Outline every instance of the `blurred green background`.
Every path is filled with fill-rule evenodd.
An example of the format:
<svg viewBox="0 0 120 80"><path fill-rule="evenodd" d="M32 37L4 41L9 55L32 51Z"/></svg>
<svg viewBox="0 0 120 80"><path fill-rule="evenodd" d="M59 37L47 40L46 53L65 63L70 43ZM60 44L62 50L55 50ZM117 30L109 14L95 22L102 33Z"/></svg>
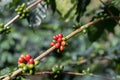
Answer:
<svg viewBox="0 0 120 80"><path fill-rule="evenodd" d="M77 13L75 14L77 6L76 6L79 1L80 0L66 0L64 1L60 0L56 1L56 5L53 4L55 3L50 3L49 0L48 1L48 8L46 12L46 18L45 18L41 20L42 22L40 26L29 27L29 22L25 19L19 19L14 22L11 26L11 33L6 35L0 35L0 74L1 76L11 71L16 67L17 67L17 61L19 56L24 53L25 54L31 54L34 58L41 54L43 52L50 48L50 45L49 45L52 40L52 36L53 36L59 33L63 33L64 35L65 36L75 30L74 26L77 22L81 25L82 25L89 22L93 17L94 16L96 11L101 11L98 9L101 9L101 4L99 0L92 0L89 2L88 0L84 0L82 1L87 1L90 3L84 7L86 8L86 9L83 14L81 13L80 21L76 21L76 16L78 16ZM98 38L98 39L94 41L89 41L90 37L94 39L96 39L97 35L92 36L91 37L88 32L78 34L68 40L68 46L66 46L64 51L61 53L57 53L57 51L54 51L49 55L40 61L39 67L39 71L49 71L53 68L52 67L59 64L60 65L64 65L64 71L82 72L82 70L87 70L85 69L90 68L90 73L92 73L99 76L89 76L89 74L85 76L67 75L62 76L60 80L119 80L120 78L120 28L119 24L116 23L113 28L110 28L115 32L107 31L102 24L99 30L101 29L105 30L101 33L97 33L97 34L101 34L100 38ZM32 1L30 0L19 0L8 0L8 4L6 1L6 4L2 5L4 2L5 4L4 0L1 0L0 5L0 23L5 23L5 24L10 20L16 15L15 8L20 4L24 2L26 3ZM30 76L29 79L32 80L33 78L37 80L50 80L49 75L38 75L34 76ZM87 60L85 63L81 64L82 60ZM118 9L119 9L118 2L117 7L114 3L114 6ZM112 24L108 22L106 27ZM117 0L113 0L113 2L116 1L117 3ZM61 6L59 5L64 4Z"/></svg>

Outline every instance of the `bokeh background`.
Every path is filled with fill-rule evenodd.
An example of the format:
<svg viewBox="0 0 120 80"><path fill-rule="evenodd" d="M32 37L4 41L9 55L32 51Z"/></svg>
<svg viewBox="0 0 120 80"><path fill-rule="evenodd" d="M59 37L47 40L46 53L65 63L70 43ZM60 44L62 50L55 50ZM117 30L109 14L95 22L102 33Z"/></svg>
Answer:
<svg viewBox="0 0 120 80"><path fill-rule="evenodd" d="M66 46L64 51L61 54L56 51L51 52L51 54L42 59L38 67L40 72L41 71L50 71L54 65L64 65L64 71L82 72L82 71L87 69L88 68L90 69L90 73L97 75L95 76L90 76L89 74L84 76L69 75L65 75L60 78L60 80L119 80L120 78L120 28L120 24L116 24L112 30L114 30L114 32L110 32L106 30L105 31L101 33L97 33L97 34L101 34L100 38L94 41L90 41L88 32L78 34L68 40L68 46ZM67 1L60 0L56 1L56 6L53 6L57 9L54 13L54 10L52 6L51 8L51 4L48 5L45 14L40 14L47 17L41 19L41 24L38 26L29 27L30 23L27 19L20 19L16 20L13 24L9 25L11 26L11 33L10 33L6 35L0 35L0 74L1 76L11 71L16 67L17 67L17 63L18 57L22 54L31 54L34 58L41 54L43 52L50 48L50 45L49 45L52 40L52 36L53 36L59 33L63 33L64 35L65 36L75 30L74 26L76 23L76 17L75 12L76 6L75 8L73 4L78 0L65 0ZM23 2L27 3L31 1L32 0L0 0L0 23L5 23L5 24L13 18L16 14L15 9L18 5L23 3ZM99 0L91 0L87 6L86 5L86 9L82 15L79 22L81 26L82 25L87 23L90 21L97 11L99 12L102 5L103 6ZM27 79L22 79L25 80L34 80L32 79L39 80L52 80L49 75L35 75L31 76L28 76ZM116 7L114 4L114 6L118 9L119 9L118 2ZM112 23L107 23L109 28L109 26ZM95 35L93 38L97 38L97 35ZM34 8L30 10L34 12ZM85 60L86 60L84 63L80 63ZM102 0L105 2L108 0ZM59 5L64 4L61 6Z"/></svg>

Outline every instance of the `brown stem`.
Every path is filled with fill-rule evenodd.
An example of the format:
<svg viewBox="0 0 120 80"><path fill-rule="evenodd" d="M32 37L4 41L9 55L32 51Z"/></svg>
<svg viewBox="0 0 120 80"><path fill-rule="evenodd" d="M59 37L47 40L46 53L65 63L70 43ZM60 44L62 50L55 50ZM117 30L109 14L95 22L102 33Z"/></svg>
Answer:
<svg viewBox="0 0 120 80"><path fill-rule="evenodd" d="M68 39L80 32L85 28L90 26L100 21L102 19L97 19L97 20L90 22L87 24L82 26L71 33L64 38ZM43 58L55 49L55 46L54 46L50 48L46 51L36 58L33 60L37 61L35 60L41 60Z"/></svg>
<svg viewBox="0 0 120 80"><path fill-rule="evenodd" d="M66 39L68 39L80 32L85 28L90 26L100 21L102 19L97 19L97 20L90 22L89 23L82 26L68 35L67 34Z"/></svg>
<svg viewBox="0 0 120 80"><path fill-rule="evenodd" d="M21 16L17 15L7 23L6 22L5 27L9 26L11 24L15 21ZM30 9L35 6L43 0L37 0L26 8Z"/></svg>
<svg viewBox="0 0 120 80"><path fill-rule="evenodd" d="M17 70L12 73L12 75L6 77L2 80L9 80L17 75L22 72L22 68L21 68Z"/></svg>
<svg viewBox="0 0 120 80"><path fill-rule="evenodd" d="M87 74L76 72L62 72L62 74L72 75L79 76L83 76ZM54 74L54 72L36 72L35 75L39 75L50 74ZM108 77L102 76L103 79L104 78L106 80L112 80L112 79ZM100 76L92 74L88 74L91 76L97 77L102 77ZM29 76L31 74L24 74L24 76Z"/></svg>
<svg viewBox="0 0 120 80"><path fill-rule="evenodd" d="M6 24L5 23L5 27L9 26L9 25L19 18L19 15L16 15L15 17Z"/></svg>
<svg viewBox="0 0 120 80"><path fill-rule="evenodd" d="M8 76L9 75L3 75L5 76L0 76L0 80Z"/></svg>
<svg viewBox="0 0 120 80"><path fill-rule="evenodd" d="M81 76L85 75L83 73L73 72L63 72L63 74L74 75ZM35 75L39 75L50 74L54 74L54 72L36 72ZM29 76L31 74L24 74L25 76Z"/></svg>
<svg viewBox="0 0 120 80"><path fill-rule="evenodd" d="M83 29L92 25L100 21L102 19L97 19L97 20L90 22L82 26L68 35L67 34L66 39L68 39L77 34L78 33L80 33ZM54 46L48 49L48 50L44 52L36 58L33 60L37 61L35 60L40 60L49 54L51 53L49 52L51 52L56 48ZM12 73L12 75L5 78L2 80L8 80L12 78L13 77L14 77L22 71L22 69L20 69L16 70L16 71Z"/></svg>
<svg viewBox="0 0 120 80"><path fill-rule="evenodd" d="M37 0L26 8L30 9L35 6L43 0Z"/></svg>
<svg viewBox="0 0 120 80"><path fill-rule="evenodd" d="M34 59L36 62L36 60L40 60L46 56L55 49L55 46L54 46L50 48L43 53L39 56Z"/></svg>

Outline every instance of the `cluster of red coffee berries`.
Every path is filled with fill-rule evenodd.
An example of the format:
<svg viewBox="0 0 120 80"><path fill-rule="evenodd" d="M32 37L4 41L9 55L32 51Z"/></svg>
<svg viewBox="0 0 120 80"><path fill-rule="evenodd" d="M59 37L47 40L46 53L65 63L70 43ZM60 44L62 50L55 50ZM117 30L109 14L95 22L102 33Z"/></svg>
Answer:
<svg viewBox="0 0 120 80"><path fill-rule="evenodd" d="M64 34L59 33L61 34L58 34L54 36L53 35L53 40L50 44L50 46L54 46L61 51L63 51L65 47L66 43L66 41L64 40L66 40L64 36L62 35Z"/></svg>
<svg viewBox="0 0 120 80"><path fill-rule="evenodd" d="M39 61L34 61L34 60L31 56L30 54L25 54L27 55L23 54L19 57L18 62L18 66L19 68L23 68L23 72L25 73L26 72L30 74L33 74L35 71L35 66L39 64Z"/></svg>

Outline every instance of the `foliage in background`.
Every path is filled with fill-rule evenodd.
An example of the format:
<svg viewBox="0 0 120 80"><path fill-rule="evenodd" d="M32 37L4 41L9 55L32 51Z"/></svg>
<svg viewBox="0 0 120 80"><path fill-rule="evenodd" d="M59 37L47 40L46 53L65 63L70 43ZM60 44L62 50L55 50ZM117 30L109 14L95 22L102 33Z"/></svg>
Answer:
<svg viewBox="0 0 120 80"><path fill-rule="evenodd" d="M31 14L33 14L29 19L19 20L18 20L14 23L11 25L12 30L10 34L6 35L0 35L0 75L3 75L10 71L16 66L17 66L17 60L19 56L23 53L28 54L26 53L30 53L34 58L46 50L50 47L49 44L51 41L53 36L59 33L64 33L62 34L66 35L73 31L74 29L72 25L80 23L80 25L82 25L96 18L103 18L105 13L107 16L111 17L111 15L109 11L115 16L119 16L120 11L119 8L118 4L120 4L120 0L112 0L112 2L105 2L106 6L102 4L102 8L100 3L96 0L45 0L47 7L47 8L40 7L40 4L31 10ZM39 66L39 70L42 71L47 71L51 70L54 65L61 64L65 65L65 66L64 70L67 71L82 72L82 70L86 70L89 66L91 72L97 74L102 75L98 77L84 76L85 77L77 76L64 75L63 79L74 80L84 80L82 79L89 80L93 79L96 80L105 80L104 77L107 76L113 79L119 79L120 74L119 69L120 71L120 60L119 62L120 56L120 28L118 23L113 19L109 18L110 19L105 19L99 23L96 24L90 27L86 32L86 33L79 34L67 41L69 45L68 45L63 53L57 53L57 51L52 52L52 54L51 54L42 60ZM16 15L15 11L14 11L16 7L24 2L28 4L35 0L12 0L12 2L8 0L8 3L9 1L11 2L1 6L0 7L0 22L2 23L6 23ZM87 63L83 64L80 64L80 61L86 59L87 59ZM31 21L30 23L30 19L34 19L37 20L38 21ZM45 12L41 13L41 9L45 10ZM33 27L29 27L30 24ZM38 10L38 12L35 11ZM0 0L3 1L5 0ZM97 5L94 4L99 4ZM106 8L107 5L107 10ZM38 15L37 19L36 18Z"/></svg>

